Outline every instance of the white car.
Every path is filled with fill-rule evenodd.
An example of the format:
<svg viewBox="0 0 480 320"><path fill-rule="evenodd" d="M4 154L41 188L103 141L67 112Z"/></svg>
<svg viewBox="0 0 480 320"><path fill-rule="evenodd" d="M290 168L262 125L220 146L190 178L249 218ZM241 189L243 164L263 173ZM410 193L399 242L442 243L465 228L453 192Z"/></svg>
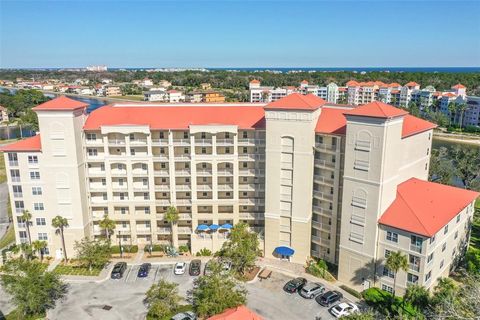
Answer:
<svg viewBox="0 0 480 320"><path fill-rule="evenodd" d="M344 316L347 316L359 311L359 309L357 305L353 303L341 303L334 306L330 309L330 313L337 318L340 318Z"/></svg>
<svg viewBox="0 0 480 320"><path fill-rule="evenodd" d="M184 262L179 262L175 264L174 269L174 274L177 275L181 275L185 273L187 264Z"/></svg>

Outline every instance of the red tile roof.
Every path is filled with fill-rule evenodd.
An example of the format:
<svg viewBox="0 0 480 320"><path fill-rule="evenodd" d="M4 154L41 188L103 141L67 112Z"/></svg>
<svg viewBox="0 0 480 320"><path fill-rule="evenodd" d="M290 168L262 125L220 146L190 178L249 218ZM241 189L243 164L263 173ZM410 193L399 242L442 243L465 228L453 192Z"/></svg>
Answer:
<svg viewBox="0 0 480 320"><path fill-rule="evenodd" d="M262 106L187 106L147 106L105 106L95 110L88 117L84 126L84 130L96 130L103 126L140 125L146 125L153 129L165 129L180 130L187 129L191 125L207 125L211 124L230 125L236 125L241 129L248 129L261 128L265 126L264 111Z"/></svg>
<svg viewBox="0 0 480 320"><path fill-rule="evenodd" d="M398 185L396 198L379 219L379 223L385 225L427 237L432 237L468 205L478 197L479 193L472 191L431 182L420 180L416 178L412 178Z"/></svg>
<svg viewBox="0 0 480 320"><path fill-rule="evenodd" d="M454 86L452 86L452 89L462 89L467 88L465 86L459 83L460 84L458 84Z"/></svg>
<svg viewBox="0 0 480 320"><path fill-rule="evenodd" d="M444 94L443 95L443 96L448 97L456 97L456 95L454 93L448 92Z"/></svg>
<svg viewBox="0 0 480 320"><path fill-rule="evenodd" d="M407 114L404 118L402 130L402 138L405 138L425 131L430 130L437 127L437 125L428 121L416 117L409 114Z"/></svg>
<svg viewBox="0 0 480 320"><path fill-rule="evenodd" d="M419 86L419 84L415 82L408 82L405 86L411 87L418 86Z"/></svg>
<svg viewBox="0 0 480 320"><path fill-rule="evenodd" d="M0 151L7 152L12 152L10 151L19 152L40 152L41 150L41 142L40 135L30 137L0 147Z"/></svg>
<svg viewBox="0 0 480 320"><path fill-rule="evenodd" d="M347 82L346 85L348 87L355 86L359 86L359 83L357 81L351 80Z"/></svg>
<svg viewBox="0 0 480 320"><path fill-rule="evenodd" d="M71 99L65 96L60 96L56 98L39 105L33 108L32 109L32 110L37 111L44 111L51 110L53 111L58 110L74 110L87 107L88 105L87 103Z"/></svg>
<svg viewBox="0 0 480 320"><path fill-rule="evenodd" d="M373 101L373 102L363 105L349 111L345 112L345 115L362 116L380 118L392 118L408 114L406 111L384 103L377 101Z"/></svg>
<svg viewBox="0 0 480 320"><path fill-rule="evenodd" d="M237 307L228 309L226 310L222 313L208 318L208 320L263 320L263 318L246 307L246 306L242 305Z"/></svg>
<svg viewBox="0 0 480 320"><path fill-rule="evenodd" d="M276 109L309 110L315 110L321 107L326 104L326 101L313 94L303 95L299 93L293 93L276 101L270 103L265 106L266 109Z"/></svg>
<svg viewBox="0 0 480 320"><path fill-rule="evenodd" d="M344 115L347 112L355 109L336 108L324 107L321 111L315 130L316 133L331 134L340 134L342 135L346 133L346 119ZM404 116L402 128L402 138L406 138L422 132L430 130L436 127L436 125L427 121L408 114Z"/></svg>
<svg viewBox="0 0 480 320"><path fill-rule="evenodd" d="M260 81L256 79L254 79L249 82L251 83L260 83Z"/></svg>
<svg viewBox="0 0 480 320"><path fill-rule="evenodd" d="M306 80L304 80L300 82L302 83L300 84L306 84L310 83Z"/></svg>

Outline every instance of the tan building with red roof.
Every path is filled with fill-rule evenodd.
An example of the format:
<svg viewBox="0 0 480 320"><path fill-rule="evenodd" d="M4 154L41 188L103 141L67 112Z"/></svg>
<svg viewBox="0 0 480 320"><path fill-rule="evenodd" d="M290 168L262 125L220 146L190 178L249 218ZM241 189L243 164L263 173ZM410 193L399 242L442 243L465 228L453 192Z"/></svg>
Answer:
<svg viewBox="0 0 480 320"><path fill-rule="evenodd" d="M98 238L105 234L98 224L106 214L117 223L111 241L143 246L153 243L189 246L193 254L206 247L214 252L221 248L232 225L245 221L260 237L264 255L303 264L310 255L339 265L339 280L357 289L375 285L391 291L392 285L391 273L383 268L386 251L402 250L412 263L409 272L399 272L397 284L400 290L410 283L419 283L430 288L439 276L446 275L464 249L476 193L427 182L433 124L410 115L405 111L380 102L374 102L357 107L333 105L315 95L295 93L271 103L159 104L117 104L105 106L87 114L85 104L65 97L55 99L34 108L39 118L40 135L2 147L5 156L17 244L28 241L25 225L20 216L25 209L32 213L31 240L44 240L48 242L47 256L62 257L60 238L50 224L55 215L67 217L70 226L66 231L67 252L72 256L74 242L84 237ZM169 205L179 210L179 222L173 226L164 219Z"/></svg>

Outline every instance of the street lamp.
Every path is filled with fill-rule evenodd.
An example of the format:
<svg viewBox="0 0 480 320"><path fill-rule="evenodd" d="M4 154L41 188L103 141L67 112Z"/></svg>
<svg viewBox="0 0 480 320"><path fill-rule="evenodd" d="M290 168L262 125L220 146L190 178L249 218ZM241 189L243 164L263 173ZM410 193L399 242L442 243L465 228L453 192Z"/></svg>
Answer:
<svg viewBox="0 0 480 320"><path fill-rule="evenodd" d="M118 240L119 244L120 258L124 257L123 256L123 249L121 243L121 232L119 229L118 234Z"/></svg>

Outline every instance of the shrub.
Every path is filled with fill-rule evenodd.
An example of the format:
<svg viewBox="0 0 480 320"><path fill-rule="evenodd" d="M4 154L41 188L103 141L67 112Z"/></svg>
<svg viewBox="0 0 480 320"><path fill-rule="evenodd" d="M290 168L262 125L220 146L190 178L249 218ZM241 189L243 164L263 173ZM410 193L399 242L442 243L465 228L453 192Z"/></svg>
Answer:
<svg viewBox="0 0 480 320"><path fill-rule="evenodd" d="M136 245L123 245L123 253L137 253L138 251L138 246ZM120 254L120 248L117 244L117 246L111 246L111 253L114 254Z"/></svg>
<svg viewBox="0 0 480 320"><path fill-rule="evenodd" d="M179 252L183 252L182 253L190 251L189 250L189 249L188 245L182 245L180 246L179 247Z"/></svg>
<svg viewBox="0 0 480 320"><path fill-rule="evenodd" d="M306 269L306 272L318 277L322 278L328 281L333 281L336 279L329 273L327 265L325 261L321 259L317 260L311 259L313 260L308 261Z"/></svg>
<svg viewBox="0 0 480 320"><path fill-rule="evenodd" d="M340 285L340 288L347 292L353 296L359 299L363 298L362 297L362 294L354 289L351 288L346 286L347 285Z"/></svg>
<svg viewBox="0 0 480 320"><path fill-rule="evenodd" d="M152 247L152 252L165 252L167 246L165 245L157 244L153 244ZM149 252L150 248L150 245L145 245L144 250L145 252Z"/></svg>
<svg viewBox="0 0 480 320"><path fill-rule="evenodd" d="M381 313L386 316L399 316L404 319L423 319L424 317L421 313L416 310L410 303L406 302L400 297L395 297L391 294L387 292L376 287L372 287L362 292L362 295L368 305L372 307L375 310Z"/></svg>
<svg viewBox="0 0 480 320"><path fill-rule="evenodd" d="M212 251L206 248L202 248L204 249L199 250L196 255L197 256L210 256L212 255Z"/></svg>

